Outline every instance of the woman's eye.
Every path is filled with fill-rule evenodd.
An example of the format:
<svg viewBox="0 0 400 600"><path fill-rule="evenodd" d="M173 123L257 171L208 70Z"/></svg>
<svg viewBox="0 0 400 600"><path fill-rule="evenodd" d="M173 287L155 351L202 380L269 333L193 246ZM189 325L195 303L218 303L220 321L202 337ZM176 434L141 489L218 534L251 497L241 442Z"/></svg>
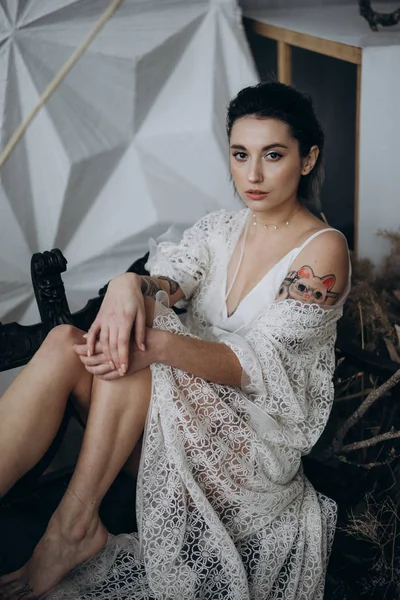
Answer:
<svg viewBox="0 0 400 600"><path fill-rule="evenodd" d="M274 151L270 152L265 156L274 161L276 161L282 157L283 155L277 152L272 152Z"/></svg>
<svg viewBox="0 0 400 600"><path fill-rule="evenodd" d="M245 160L247 156L247 154L243 152L236 152L232 155L239 160Z"/></svg>

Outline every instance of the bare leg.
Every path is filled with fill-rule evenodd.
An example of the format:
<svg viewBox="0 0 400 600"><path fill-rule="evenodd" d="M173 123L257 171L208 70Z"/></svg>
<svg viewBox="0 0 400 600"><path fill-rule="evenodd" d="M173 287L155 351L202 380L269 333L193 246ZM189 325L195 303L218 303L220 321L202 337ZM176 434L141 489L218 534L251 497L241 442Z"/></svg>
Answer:
<svg viewBox="0 0 400 600"><path fill-rule="evenodd" d="M148 368L116 381L108 382L86 377L78 377L78 381L73 387L66 385L67 393L73 391L79 400L83 411L89 406L89 414L82 449L75 472L65 495L51 520L44 536L36 548L31 560L20 570L0 579L0 600L32 599L45 593L60 581L73 568L99 551L106 543L107 533L99 519L98 510L101 501L116 476L131 454L143 430L151 394L151 374ZM3 490L7 490L17 478L37 461L53 437L64 411L59 409L51 423L54 434L50 435L45 426L40 428L40 449L33 443L35 456L30 459L24 445L23 459L9 461L11 465L19 465L17 471L8 466L4 475ZM13 400L18 401L18 395L23 394L26 402L32 397L32 387L29 394L23 391L35 379L32 372L30 378L26 378L9 390L6 399L8 408L12 411ZM24 441L24 432L33 433L28 419L23 419L24 427L18 425L19 440ZM20 423L22 402L15 414L15 423ZM38 389L41 385L39 376L33 396L39 396ZM37 400L31 416L37 421ZM48 394L49 390L44 385L40 392ZM11 451L12 457L19 454ZM58 394L58 385L54 391ZM0 428L0 440L3 432Z"/></svg>
<svg viewBox="0 0 400 600"><path fill-rule="evenodd" d="M73 350L73 344L83 343L83 332L71 326L62 325L51 331L39 350L25 368L16 378L0 399L0 498L5 495L15 482L37 463L49 447L58 430L64 414L68 396L72 393L81 416L86 421L90 406L92 382L93 378L85 369ZM145 301L147 326L153 325L154 301L146 296ZM137 463L137 456L132 456L127 463L127 471Z"/></svg>
<svg viewBox="0 0 400 600"><path fill-rule="evenodd" d="M70 326L60 326L50 332L40 349L25 368L17 377L0 399L0 496L4 495L18 479L37 463L48 448L56 434L64 414L68 396L71 392L84 403L89 401L92 387L92 377L83 367L72 348L74 343L82 343L82 332Z"/></svg>
<svg viewBox="0 0 400 600"><path fill-rule="evenodd" d="M143 430L151 393L151 376L150 369L145 369L134 374L115 381L107 382L95 379L92 391L92 399L82 449L75 472L65 495L51 520L44 536L36 548L31 560L21 570L0 579L0 600L23 598L27 599L42 595L54 586L73 568L99 551L106 544L107 532L99 520L98 511L101 500L132 451ZM21 595L21 590L25 590L25 595Z"/></svg>

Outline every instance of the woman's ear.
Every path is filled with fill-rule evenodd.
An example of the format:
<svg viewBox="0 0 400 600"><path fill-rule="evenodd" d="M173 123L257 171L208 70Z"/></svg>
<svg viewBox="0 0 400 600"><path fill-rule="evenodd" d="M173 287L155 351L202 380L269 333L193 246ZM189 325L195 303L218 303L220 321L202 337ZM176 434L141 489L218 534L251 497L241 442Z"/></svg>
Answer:
<svg viewBox="0 0 400 600"><path fill-rule="evenodd" d="M319 150L318 146L314 145L315 146L312 146L307 157L302 158L302 165L301 174L303 175L307 175L311 172L315 165L317 161L319 154Z"/></svg>

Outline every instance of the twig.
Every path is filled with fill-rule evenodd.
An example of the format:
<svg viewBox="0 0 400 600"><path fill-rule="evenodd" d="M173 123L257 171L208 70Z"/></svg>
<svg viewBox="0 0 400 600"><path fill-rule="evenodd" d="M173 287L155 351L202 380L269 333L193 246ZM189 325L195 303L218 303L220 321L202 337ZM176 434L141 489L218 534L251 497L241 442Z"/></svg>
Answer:
<svg viewBox="0 0 400 600"><path fill-rule="evenodd" d="M394 456L387 461L378 462L360 463L349 460L344 456L338 455L334 458L336 458L342 462L367 470L370 470L377 467L385 466L389 466L391 462L395 460L400 457L399 455Z"/></svg>
<svg viewBox="0 0 400 600"><path fill-rule="evenodd" d="M376 11L371 8L371 0L358 0L360 15L366 19L370 26L373 31L378 31L377 25L388 26L396 25L400 20L400 8L396 10L391 13L381 13Z"/></svg>
<svg viewBox="0 0 400 600"><path fill-rule="evenodd" d="M350 394L343 396L338 396L335 398L335 402L337 402L349 400L365 396L367 394L373 391L374 388L368 388L356 393Z"/></svg>
<svg viewBox="0 0 400 600"><path fill-rule="evenodd" d="M391 431L387 432L362 441L352 443L347 445L341 446L340 452L348 453L359 449L371 447L379 443L389 440L393 439L400 438L400 431L396 430Z"/></svg>
<svg viewBox="0 0 400 600"><path fill-rule="evenodd" d="M391 389L400 382L400 368L385 382L379 387L372 391L368 395L358 408L344 423L337 433L331 445L331 452L337 454L341 448L344 437L347 433L372 405L377 400L388 393L390 389Z"/></svg>
<svg viewBox="0 0 400 600"><path fill-rule="evenodd" d="M342 391L347 390L351 383L352 383L357 379L358 379L364 375L364 372L359 372L345 379L339 378L336 381L336 385L340 385L339 384L343 387Z"/></svg>
<svg viewBox="0 0 400 600"><path fill-rule="evenodd" d="M394 519L394 531L392 543L392 553L391 568L392 582L394 579L394 567L395 553L395 549L396 539L398 535L397 532L397 523L398 519Z"/></svg>
<svg viewBox="0 0 400 600"><path fill-rule="evenodd" d="M0 169L8 158L36 115L48 100L69 72L84 53L95 37L124 0L112 0L112 1L89 35L83 42L74 52L66 62L58 73L50 83L32 110L24 120L18 127L7 143L0 155Z"/></svg>
<svg viewBox="0 0 400 600"><path fill-rule="evenodd" d="M364 329L363 317L361 304L362 303L358 302L358 307L360 319L361 340L361 347L363 351L365 348Z"/></svg>

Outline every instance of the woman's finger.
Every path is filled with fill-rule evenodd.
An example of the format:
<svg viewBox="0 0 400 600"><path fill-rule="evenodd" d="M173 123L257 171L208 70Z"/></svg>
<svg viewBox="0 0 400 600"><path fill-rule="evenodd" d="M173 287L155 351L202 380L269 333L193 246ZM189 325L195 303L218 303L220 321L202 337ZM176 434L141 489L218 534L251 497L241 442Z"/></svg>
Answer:
<svg viewBox="0 0 400 600"><path fill-rule="evenodd" d="M87 366L85 365L86 370L93 375L97 376L98 375L104 375L108 373L116 371L113 369L111 369L109 362L98 365L92 366Z"/></svg>
<svg viewBox="0 0 400 600"><path fill-rule="evenodd" d="M120 365L120 372L125 375L128 369L129 361L130 339L130 334L131 332L127 329L123 330L121 328L119 332L118 343L118 353Z"/></svg>
<svg viewBox="0 0 400 600"><path fill-rule="evenodd" d="M86 343L84 344L75 344L73 345L73 349L78 356L86 356L87 358L87 353L88 347ZM93 355L103 354L100 342L99 341L95 343L94 351Z"/></svg>
<svg viewBox="0 0 400 600"><path fill-rule="evenodd" d="M102 351L104 354L107 360L108 361L112 360L109 347L109 326L105 324L104 324L101 329L99 337L99 341L101 345Z"/></svg>
<svg viewBox="0 0 400 600"><path fill-rule="evenodd" d="M118 370L120 366L120 362L118 348L118 344L119 334L120 328L114 326L114 327L109 328L109 344L111 359L114 363Z"/></svg>
<svg viewBox="0 0 400 600"><path fill-rule="evenodd" d="M102 348L101 342L98 340L95 345L94 352L96 354L104 354Z"/></svg>
<svg viewBox="0 0 400 600"><path fill-rule="evenodd" d="M86 340L87 342L87 352L88 356L92 355L94 351L94 347L98 334L100 330L100 326L99 321L95 320L92 325L89 329Z"/></svg>
<svg viewBox="0 0 400 600"><path fill-rule="evenodd" d="M137 346L139 350L145 351L145 340L146 326L145 317L144 302L140 308L139 308L137 312L134 326L135 328L135 341Z"/></svg>
<svg viewBox="0 0 400 600"><path fill-rule="evenodd" d="M79 357L81 361L85 366L85 367L90 366L95 366L103 364L108 364L111 370L115 370L115 366L113 362L114 361L107 361L103 353L99 354L95 354L90 357L88 357L84 355L80 355Z"/></svg>
<svg viewBox="0 0 400 600"><path fill-rule="evenodd" d="M86 356L87 358L88 352L88 347L86 343L84 344L74 344L73 347L74 352L79 356Z"/></svg>
<svg viewBox="0 0 400 600"><path fill-rule="evenodd" d="M110 381L118 379L121 377L118 372L119 371L113 371L104 375L96 375L97 378L106 381Z"/></svg>

